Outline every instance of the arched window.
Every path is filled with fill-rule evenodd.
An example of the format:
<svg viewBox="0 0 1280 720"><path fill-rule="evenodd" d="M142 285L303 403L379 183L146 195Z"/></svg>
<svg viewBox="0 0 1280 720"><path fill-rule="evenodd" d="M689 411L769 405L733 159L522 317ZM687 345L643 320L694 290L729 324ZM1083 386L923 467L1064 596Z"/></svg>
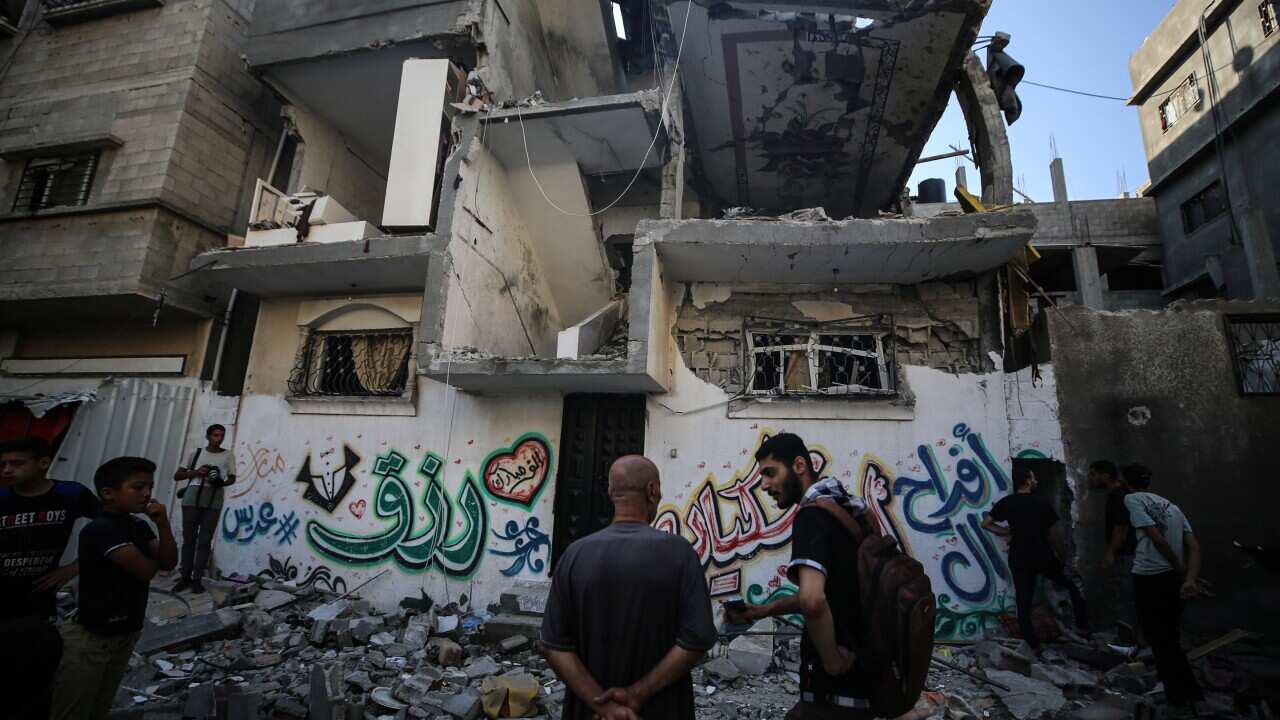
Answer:
<svg viewBox="0 0 1280 720"><path fill-rule="evenodd" d="M297 397L401 397L411 386L414 337L412 324L381 306L364 303L344 305L318 317L303 327L303 336L296 361L288 382L291 395Z"/></svg>

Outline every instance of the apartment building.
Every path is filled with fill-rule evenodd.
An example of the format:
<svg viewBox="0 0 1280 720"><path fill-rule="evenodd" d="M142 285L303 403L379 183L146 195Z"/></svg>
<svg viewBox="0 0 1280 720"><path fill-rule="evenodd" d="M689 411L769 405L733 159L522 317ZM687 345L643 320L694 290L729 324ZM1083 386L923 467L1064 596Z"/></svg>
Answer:
<svg viewBox="0 0 1280 720"><path fill-rule="evenodd" d="M196 283L190 259L243 233L255 178L266 174L281 141L279 105L241 60L254 3L242 0L32 0L6 3L7 22L0 36L0 381L6 435L36 433L65 446L54 476L81 480L105 452L147 454L173 467L194 424L233 420L235 404L211 392L213 381L235 361L237 341L227 338L227 297ZM73 432L76 413L88 413ZM237 393L233 382L221 389Z"/></svg>

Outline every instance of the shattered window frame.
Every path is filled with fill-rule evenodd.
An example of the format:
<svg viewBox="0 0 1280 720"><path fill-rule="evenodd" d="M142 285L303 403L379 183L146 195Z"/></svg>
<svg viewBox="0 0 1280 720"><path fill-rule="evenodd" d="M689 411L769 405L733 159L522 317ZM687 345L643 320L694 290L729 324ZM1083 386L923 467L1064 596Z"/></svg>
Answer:
<svg viewBox="0 0 1280 720"><path fill-rule="evenodd" d="M1188 236L1192 234L1228 213L1230 209L1226 199L1225 190L1220 179L1216 179L1183 203L1180 208L1184 232Z"/></svg>
<svg viewBox="0 0 1280 720"><path fill-rule="evenodd" d="M897 394L894 340L896 334L892 315L874 315L827 322L797 321L758 317L747 317L744 324L744 362L745 372L743 395L757 397L889 397ZM803 364L793 371L796 359L803 359ZM761 342L766 339L778 339L782 342ZM840 381L840 373L845 373L845 381Z"/></svg>
<svg viewBox="0 0 1280 720"><path fill-rule="evenodd" d="M1226 317L1226 332L1240 395L1247 397L1268 396L1280 396L1280 315L1237 315Z"/></svg>
<svg viewBox="0 0 1280 720"><path fill-rule="evenodd" d="M389 328L362 330L309 330L303 339L288 381L290 396L298 398L402 398L412 387L413 328ZM383 342L381 348L375 346L380 338L384 341L393 337L407 339L400 348L399 343ZM364 349L357 348L356 339L363 340Z"/></svg>
<svg viewBox="0 0 1280 720"><path fill-rule="evenodd" d="M1170 93L1168 97L1159 105L1158 110L1162 128L1162 132L1166 133L1178 124L1184 118L1194 110L1201 106L1202 100L1196 75L1192 73Z"/></svg>

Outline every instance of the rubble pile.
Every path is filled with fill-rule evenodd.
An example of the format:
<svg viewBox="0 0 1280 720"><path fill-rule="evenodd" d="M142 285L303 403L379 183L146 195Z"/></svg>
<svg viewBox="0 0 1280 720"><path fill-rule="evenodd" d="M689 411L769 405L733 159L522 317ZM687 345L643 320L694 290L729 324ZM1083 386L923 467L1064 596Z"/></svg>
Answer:
<svg viewBox="0 0 1280 720"><path fill-rule="evenodd" d="M487 612L470 608L466 598L439 606L426 596L404 599L394 611L381 611L352 592L342 595L260 577L211 585L213 600L201 600L196 614L152 612L117 701L115 716L152 720L184 718L311 720L439 720L528 717L559 718L566 691L535 647L545 601L545 586L519 583ZM1024 641L1002 637L1004 630L988 629L983 640L937 646L926 692L915 709L898 720L1089 719L1152 717L1163 696L1150 656L1128 659L1108 636L1087 641L1064 631L1062 640L1035 655ZM760 720L783 717L799 696L799 640L794 628L779 624L779 631L726 638L693 673L695 701L700 720ZM1280 667L1257 650L1237 644L1234 654L1223 651L1231 643L1219 641L1192 655L1210 699L1201 707L1201 717L1237 717L1255 711L1269 718ZM1223 640L1251 639L1246 632Z"/></svg>

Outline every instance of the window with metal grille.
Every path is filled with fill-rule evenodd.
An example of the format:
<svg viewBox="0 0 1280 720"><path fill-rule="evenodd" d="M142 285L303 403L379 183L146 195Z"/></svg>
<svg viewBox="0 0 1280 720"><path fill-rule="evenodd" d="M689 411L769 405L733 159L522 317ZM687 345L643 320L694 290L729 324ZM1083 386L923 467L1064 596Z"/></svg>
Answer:
<svg viewBox="0 0 1280 720"><path fill-rule="evenodd" d="M56 207L86 205L100 154L94 153L48 158L33 158L28 161L22 176L13 208L14 212L33 211Z"/></svg>
<svg viewBox="0 0 1280 720"><path fill-rule="evenodd" d="M746 344L751 381L746 393L752 395L822 395L826 396L889 395L895 391L892 351L892 317L879 316L831 323L800 323L751 319L746 330Z"/></svg>
<svg viewBox="0 0 1280 720"><path fill-rule="evenodd" d="M399 396L404 393L408 379L410 357L413 337L410 329L398 330L374 330L361 332L339 331L312 331L304 341L288 382L291 394L298 397L315 396L370 397Z"/></svg>
<svg viewBox="0 0 1280 720"><path fill-rule="evenodd" d="M1227 318L1228 335L1241 392L1246 395L1280 395L1280 316L1246 316Z"/></svg>
<svg viewBox="0 0 1280 720"><path fill-rule="evenodd" d="M1196 77L1193 73L1171 93L1169 97L1160 104L1159 111L1163 131L1167 132L1185 117L1201 106L1201 97Z"/></svg>
<svg viewBox="0 0 1280 720"><path fill-rule="evenodd" d="M1190 234L1222 215L1229 210L1221 182L1216 180L1207 187L1181 205L1181 210L1185 233Z"/></svg>
<svg viewBox="0 0 1280 720"><path fill-rule="evenodd" d="M1276 0L1263 0L1259 6L1259 11L1264 37L1269 37L1276 31L1278 26L1277 17L1277 4Z"/></svg>

